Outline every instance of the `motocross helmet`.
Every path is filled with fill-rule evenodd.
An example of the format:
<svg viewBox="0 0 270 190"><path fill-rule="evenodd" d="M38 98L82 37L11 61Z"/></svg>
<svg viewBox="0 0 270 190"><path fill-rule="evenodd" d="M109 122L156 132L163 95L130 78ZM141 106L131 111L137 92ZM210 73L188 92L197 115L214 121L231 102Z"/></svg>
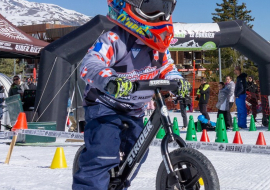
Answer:
<svg viewBox="0 0 270 190"><path fill-rule="evenodd" d="M138 38L148 46L157 51L164 53L169 46L174 34L173 29L173 25L171 16L176 4L176 0L108 0L109 12L107 16L110 20L124 29Z"/></svg>

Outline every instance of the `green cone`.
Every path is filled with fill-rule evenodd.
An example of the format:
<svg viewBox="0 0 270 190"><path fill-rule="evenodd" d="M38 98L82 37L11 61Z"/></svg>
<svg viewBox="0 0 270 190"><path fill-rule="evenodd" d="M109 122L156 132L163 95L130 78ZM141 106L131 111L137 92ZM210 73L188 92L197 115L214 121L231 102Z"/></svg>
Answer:
<svg viewBox="0 0 270 190"><path fill-rule="evenodd" d="M197 123L197 132L202 132L201 122L198 120Z"/></svg>
<svg viewBox="0 0 270 190"><path fill-rule="evenodd" d="M197 137L196 133L194 120L193 119L193 118L192 114L189 118L188 128L187 131L186 140L189 141L197 141Z"/></svg>
<svg viewBox="0 0 270 190"><path fill-rule="evenodd" d="M149 119L145 117L144 122L144 126L147 124L148 120Z"/></svg>
<svg viewBox="0 0 270 190"><path fill-rule="evenodd" d="M238 122L237 124L237 119L238 118L234 117L233 122L233 131L239 131Z"/></svg>
<svg viewBox="0 0 270 190"><path fill-rule="evenodd" d="M163 139L165 135L165 128L164 130L163 126L161 126L156 136L157 139Z"/></svg>
<svg viewBox="0 0 270 190"><path fill-rule="evenodd" d="M217 118L215 130L217 132L218 131L219 123L219 118Z"/></svg>
<svg viewBox="0 0 270 190"><path fill-rule="evenodd" d="M219 125L217 130L215 142L222 143L228 143L227 133L225 125L224 117L223 114L220 114L219 117Z"/></svg>
<svg viewBox="0 0 270 190"><path fill-rule="evenodd" d="M175 118L174 116L173 125L173 133L179 136L180 134L178 123L176 116Z"/></svg>
<svg viewBox="0 0 270 190"><path fill-rule="evenodd" d="M252 114L251 116L250 122L250 126L249 131L257 131L255 124L254 118Z"/></svg>

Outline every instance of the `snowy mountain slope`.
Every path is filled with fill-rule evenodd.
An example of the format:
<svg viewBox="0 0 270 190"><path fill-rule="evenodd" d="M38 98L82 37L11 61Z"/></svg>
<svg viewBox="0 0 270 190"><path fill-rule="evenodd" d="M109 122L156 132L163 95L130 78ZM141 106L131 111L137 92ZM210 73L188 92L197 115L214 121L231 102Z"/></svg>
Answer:
<svg viewBox="0 0 270 190"><path fill-rule="evenodd" d="M52 23L55 21L60 21L61 24L70 25L76 26L81 25L89 21L92 18L75 11L66 9L54 4L39 3L33 2L29 2L25 0L0 0L0 13L15 25L26 25L46 23Z"/></svg>

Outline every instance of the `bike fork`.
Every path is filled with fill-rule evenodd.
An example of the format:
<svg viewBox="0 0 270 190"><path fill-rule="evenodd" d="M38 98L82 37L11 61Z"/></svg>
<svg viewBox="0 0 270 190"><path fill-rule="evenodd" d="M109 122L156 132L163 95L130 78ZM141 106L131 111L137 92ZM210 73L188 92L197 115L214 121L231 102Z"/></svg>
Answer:
<svg viewBox="0 0 270 190"><path fill-rule="evenodd" d="M161 113L160 116L161 122L163 126L166 133L165 137L162 139L161 146L161 150L163 161L165 165L166 170L168 174L169 185L172 186L172 185L176 185L179 190L181 190L182 189L179 182L178 176L175 172L173 168L172 163L169 156L168 146L169 142L174 141L181 147L186 147L186 145L183 139L177 135L175 135L172 131L172 123L171 123L167 107L161 94L159 89L157 88L155 91L155 95L157 106Z"/></svg>
<svg viewBox="0 0 270 190"><path fill-rule="evenodd" d="M168 180L169 186L177 185L176 186L179 190L183 190L182 189L179 182L179 178L177 174L175 172L173 168L172 163L169 156L168 146L169 142L173 139L180 147L186 147L186 145L183 139L179 137L179 136L172 133L167 133L163 139L162 138L161 146L161 150L162 156L165 166L166 170L168 174Z"/></svg>

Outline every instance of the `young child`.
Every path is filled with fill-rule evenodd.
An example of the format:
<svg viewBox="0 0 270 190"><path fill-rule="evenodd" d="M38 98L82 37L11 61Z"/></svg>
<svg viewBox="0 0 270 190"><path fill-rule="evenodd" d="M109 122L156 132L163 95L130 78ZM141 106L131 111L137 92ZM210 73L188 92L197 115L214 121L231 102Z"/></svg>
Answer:
<svg viewBox="0 0 270 190"><path fill-rule="evenodd" d="M176 0L108 0L109 11L108 18L117 25L112 30L105 33L100 36L95 44L90 48L81 65L81 77L87 84L85 91L85 97L84 101L86 122L84 136L86 149L82 153L79 160L80 170L73 176L73 189L87 189L103 190L108 189L108 185L110 180L109 170L120 164L119 149L127 156L143 128L144 104L150 101L154 93L153 91L138 91L132 93L132 82L137 80L166 79L170 80L175 79L182 80L182 76L177 72L170 55L168 48L173 37L173 25L171 16L176 4ZM116 94L109 94L107 91L107 83L114 82L118 88ZM122 122L128 123L129 128L122 133Z"/></svg>

